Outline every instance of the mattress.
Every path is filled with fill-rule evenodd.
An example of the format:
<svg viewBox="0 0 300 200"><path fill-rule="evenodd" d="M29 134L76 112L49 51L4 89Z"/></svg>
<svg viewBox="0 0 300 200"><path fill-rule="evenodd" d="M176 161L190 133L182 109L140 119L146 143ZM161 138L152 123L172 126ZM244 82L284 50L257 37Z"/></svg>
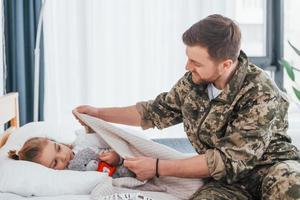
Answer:
<svg viewBox="0 0 300 200"><path fill-rule="evenodd" d="M90 200L90 195L64 195L60 196L44 197L32 197L26 198L15 194L7 193L0 193L0 200Z"/></svg>

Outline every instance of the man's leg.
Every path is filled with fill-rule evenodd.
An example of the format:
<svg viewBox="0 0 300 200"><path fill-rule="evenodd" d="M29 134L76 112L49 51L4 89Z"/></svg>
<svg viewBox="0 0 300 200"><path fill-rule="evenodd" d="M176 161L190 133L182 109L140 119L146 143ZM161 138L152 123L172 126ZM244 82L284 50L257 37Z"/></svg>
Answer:
<svg viewBox="0 0 300 200"><path fill-rule="evenodd" d="M287 161L283 161L271 167L270 168L267 174L264 178L262 182L262 200L275 200L280 199L291 200L300 199L300 161L295 161L289 160Z"/></svg>
<svg viewBox="0 0 300 200"><path fill-rule="evenodd" d="M190 200L250 200L252 199L251 195L240 186L236 184L232 185L231 185L216 181L211 181L207 183L193 194Z"/></svg>

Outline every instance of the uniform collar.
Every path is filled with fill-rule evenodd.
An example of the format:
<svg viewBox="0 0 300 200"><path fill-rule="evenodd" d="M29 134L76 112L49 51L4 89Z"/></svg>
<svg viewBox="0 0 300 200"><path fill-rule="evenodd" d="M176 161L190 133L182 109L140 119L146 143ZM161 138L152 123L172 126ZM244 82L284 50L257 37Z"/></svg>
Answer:
<svg viewBox="0 0 300 200"><path fill-rule="evenodd" d="M241 50L238 59L238 65L235 72L231 79L226 85L224 89L222 91L219 96L214 99L216 100L223 101L227 103L232 103L243 84L245 77L247 73L248 61L247 55Z"/></svg>

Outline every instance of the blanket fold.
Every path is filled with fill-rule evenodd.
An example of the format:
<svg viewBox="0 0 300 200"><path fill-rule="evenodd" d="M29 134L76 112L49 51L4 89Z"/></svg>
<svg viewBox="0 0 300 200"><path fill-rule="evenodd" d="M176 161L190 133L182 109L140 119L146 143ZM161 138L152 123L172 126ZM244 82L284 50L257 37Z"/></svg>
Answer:
<svg viewBox="0 0 300 200"><path fill-rule="evenodd" d="M98 118L75 112L76 116L84 123L95 131L99 136L103 140L122 157L134 157L143 156L164 159L182 159L190 157L190 156L177 151L164 145L155 142L129 133L113 125ZM199 188L203 185L202 179L200 179L169 177L162 177L158 178L154 177L153 179L146 181L140 181L134 178L128 177L122 177L124 178L115 179L110 183L104 183L107 184L111 184L113 187L105 186L97 186L92 193L94 199L102 199L106 195L113 195L115 192L115 188L123 187L132 189L127 191L135 192L141 194L149 194L153 196L153 199L187 199ZM166 198L166 193L171 195L175 198ZM145 192L148 191L153 191L157 191L153 193ZM159 196L161 192L161 196Z"/></svg>

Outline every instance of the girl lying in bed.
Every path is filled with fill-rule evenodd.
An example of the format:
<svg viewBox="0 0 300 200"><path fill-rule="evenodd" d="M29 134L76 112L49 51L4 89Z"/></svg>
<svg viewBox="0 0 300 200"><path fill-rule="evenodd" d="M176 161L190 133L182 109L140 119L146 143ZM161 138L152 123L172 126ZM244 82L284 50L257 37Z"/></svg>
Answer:
<svg viewBox="0 0 300 200"><path fill-rule="evenodd" d="M69 164L73 159L75 155L72 145L68 145L56 142L47 138L41 137L35 137L26 141L23 146L19 151L13 150L9 151L9 157L16 160L22 160L34 162L40 164L49 168L60 170L67 169ZM110 166L117 170L114 174L113 178L117 178L121 176L129 176L133 177L136 176L121 164L123 164L122 159L115 151L111 150L103 150L98 153L99 160L103 161Z"/></svg>

